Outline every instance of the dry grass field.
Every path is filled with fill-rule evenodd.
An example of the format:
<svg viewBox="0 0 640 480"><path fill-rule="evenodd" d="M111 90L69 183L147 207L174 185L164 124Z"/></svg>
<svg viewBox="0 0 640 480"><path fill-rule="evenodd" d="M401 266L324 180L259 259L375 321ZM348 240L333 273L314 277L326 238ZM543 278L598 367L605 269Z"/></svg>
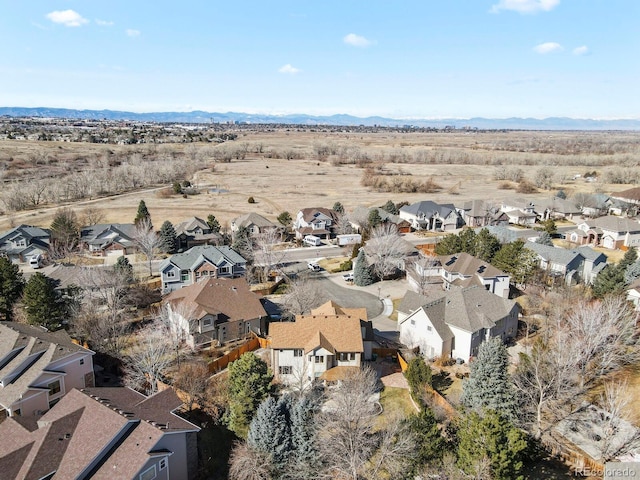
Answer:
<svg viewBox="0 0 640 480"><path fill-rule="evenodd" d="M533 183L538 169L545 168L554 173L551 187L526 196L533 199L549 196L561 188L569 195L576 192L612 192L630 188L637 180L637 164L640 157L640 134L596 132L416 133L331 133L281 130L275 131L255 131L242 133L236 141L217 145L180 144L116 146L46 142L0 141L0 163L11 164L12 178L19 178L15 171L21 165L30 171L29 177L61 175L60 171L79 170L92 176L92 159L115 154L124 164L132 154L150 159L140 168L155 169L154 155L163 156L165 162L178 156L185 163L190 156L199 158L199 171L185 175L202 193L186 197L162 193L159 185L103 198L81 199L68 204L79 213L89 206L101 209L105 222L132 222L140 199L145 200L156 226L168 219L175 223L194 215L204 217L213 213L224 225L237 216L254 211L274 220L280 212L289 211L293 217L299 209L312 206L330 207L339 200L347 210L359 205L380 206L388 200L413 202L426 199L441 203L460 204L467 200L482 199L498 202L502 199L521 195L515 192L516 183L498 179L506 169L519 169L524 177ZM58 205L45 202L26 210L12 212L0 205L0 231L21 223L48 227ZM366 167L380 177L420 183L429 181L440 188L432 193L381 191L361 184ZM215 149L236 148L241 145L247 150L245 157L218 164L214 159ZM599 181L591 183L573 176L596 170ZM628 183L604 183L617 175L629 176ZM108 167L95 171L95 175L108 175ZM247 203L251 196L257 203Z"/></svg>

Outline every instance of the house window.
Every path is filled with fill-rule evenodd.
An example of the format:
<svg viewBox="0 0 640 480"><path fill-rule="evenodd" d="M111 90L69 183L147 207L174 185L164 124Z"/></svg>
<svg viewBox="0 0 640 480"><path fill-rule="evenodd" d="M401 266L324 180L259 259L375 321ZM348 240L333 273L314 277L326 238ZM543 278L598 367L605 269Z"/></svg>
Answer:
<svg viewBox="0 0 640 480"><path fill-rule="evenodd" d="M428 332L431 332L432 330L432 326L428 325L426 328Z"/></svg>
<svg viewBox="0 0 640 480"><path fill-rule="evenodd" d="M412 324L410 325L415 325L415 320L413 319L411 319L410 323Z"/></svg>
<svg viewBox="0 0 640 480"><path fill-rule="evenodd" d="M339 353L338 356L339 361L347 361L348 359L348 354L346 353Z"/></svg>
<svg viewBox="0 0 640 480"><path fill-rule="evenodd" d="M84 365L84 358L83 358L79 360L79 363L80 365Z"/></svg>
<svg viewBox="0 0 640 480"><path fill-rule="evenodd" d="M205 318L203 321L203 326L211 326L212 322L212 319L210 318Z"/></svg>
<svg viewBox="0 0 640 480"><path fill-rule="evenodd" d="M198 278L199 278L201 274L198 270L198 272L195 272L195 277Z"/></svg>
<svg viewBox="0 0 640 480"><path fill-rule="evenodd" d="M190 276L188 271L184 271L182 272L181 273L181 281L184 282L189 281Z"/></svg>
<svg viewBox="0 0 640 480"><path fill-rule="evenodd" d="M356 354L353 352L349 354L349 360L354 361L356 357Z"/></svg>
<svg viewBox="0 0 640 480"><path fill-rule="evenodd" d="M171 271L166 272L166 277L169 278L174 278L175 276L175 271L171 270Z"/></svg>
<svg viewBox="0 0 640 480"><path fill-rule="evenodd" d="M220 274L224 274L229 273L229 267L225 267L227 266L223 267L219 267L218 271L219 271Z"/></svg>
<svg viewBox="0 0 640 480"><path fill-rule="evenodd" d="M153 465L152 466L140 474L139 479L140 480L152 480L157 477L156 476L156 467L157 466Z"/></svg>
<svg viewBox="0 0 640 480"><path fill-rule="evenodd" d="M47 385L47 387L49 390L49 395L51 396L61 392L61 387L60 382L61 381L57 380Z"/></svg>
<svg viewBox="0 0 640 480"><path fill-rule="evenodd" d="M294 357L302 357L303 353L303 350L301 349L294 349Z"/></svg>
<svg viewBox="0 0 640 480"><path fill-rule="evenodd" d="M292 374L292 367L290 366L279 366L279 374L282 375L288 375Z"/></svg>
<svg viewBox="0 0 640 480"><path fill-rule="evenodd" d="M160 460L159 465L159 469L162 470L166 468L167 463L167 459L165 458L164 458Z"/></svg>
<svg viewBox="0 0 640 480"><path fill-rule="evenodd" d="M316 355L315 358L315 363L324 363L324 356L320 356Z"/></svg>

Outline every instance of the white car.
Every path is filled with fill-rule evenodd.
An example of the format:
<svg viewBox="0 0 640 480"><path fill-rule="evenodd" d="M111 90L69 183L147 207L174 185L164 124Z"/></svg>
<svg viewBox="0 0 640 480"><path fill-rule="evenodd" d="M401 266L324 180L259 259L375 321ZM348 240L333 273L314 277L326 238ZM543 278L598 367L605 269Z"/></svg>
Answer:
<svg viewBox="0 0 640 480"><path fill-rule="evenodd" d="M313 262L309 262L308 264L308 268L312 271L317 272L321 270L321 268L317 263Z"/></svg>
<svg viewBox="0 0 640 480"><path fill-rule="evenodd" d="M354 281L354 277L353 272L351 272L343 275L343 279L347 282L352 282Z"/></svg>

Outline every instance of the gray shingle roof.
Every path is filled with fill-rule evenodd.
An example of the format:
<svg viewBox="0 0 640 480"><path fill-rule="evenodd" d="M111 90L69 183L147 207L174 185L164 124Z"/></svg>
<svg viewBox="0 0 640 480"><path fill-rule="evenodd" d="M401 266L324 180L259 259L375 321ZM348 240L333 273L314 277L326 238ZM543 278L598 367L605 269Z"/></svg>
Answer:
<svg viewBox="0 0 640 480"><path fill-rule="evenodd" d="M443 218L449 215L456 207L452 204L437 204L432 201L420 201L410 205L402 206L401 211L418 216L422 215L426 218L430 218L437 214Z"/></svg>
<svg viewBox="0 0 640 480"><path fill-rule="evenodd" d="M254 212L251 212L244 215L238 217L231 221L238 227L248 226L253 224L261 228L277 227L277 225L266 218Z"/></svg>
<svg viewBox="0 0 640 480"><path fill-rule="evenodd" d="M161 271L169 265L172 264L181 270L190 270L203 260L207 260L214 265L219 266L225 261L234 265L246 263L246 260L229 246L221 246L217 247L208 245L202 246L195 246L183 253L173 255L162 262L159 267Z"/></svg>
<svg viewBox="0 0 640 480"><path fill-rule="evenodd" d="M452 273L458 273L465 276L472 276L477 275L482 278L490 278L502 276L508 276L506 273L498 269L487 262L481 260L467 253L462 252L454 254L438 256L443 269Z"/></svg>
<svg viewBox="0 0 640 480"><path fill-rule="evenodd" d="M524 246L534 252L544 259L548 261L562 265L568 265L574 261L578 256L582 256L581 253L576 250L568 250L563 248L559 248L527 241Z"/></svg>

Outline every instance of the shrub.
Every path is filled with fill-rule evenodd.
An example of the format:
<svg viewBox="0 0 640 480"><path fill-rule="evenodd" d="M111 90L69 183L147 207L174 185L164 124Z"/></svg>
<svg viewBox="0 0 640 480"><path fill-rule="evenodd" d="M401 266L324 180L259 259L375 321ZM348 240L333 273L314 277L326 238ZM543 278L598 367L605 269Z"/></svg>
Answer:
<svg viewBox="0 0 640 480"><path fill-rule="evenodd" d="M516 192L519 193L528 194L537 193L537 189L533 184L526 180L524 180L519 183L517 189L516 187Z"/></svg>
<svg viewBox="0 0 640 480"><path fill-rule="evenodd" d="M513 184L507 181L503 182L501 182L498 186L499 189L505 190L512 189L514 188Z"/></svg>
<svg viewBox="0 0 640 480"><path fill-rule="evenodd" d="M251 204L255 204L256 202L253 196L250 196L248 199L248 203Z"/></svg>
<svg viewBox="0 0 640 480"><path fill-rule="evenodd" d="M353 267L351 259L346 261L341 263L340 266L339 271L348 271L352 269Z"/></svg>

